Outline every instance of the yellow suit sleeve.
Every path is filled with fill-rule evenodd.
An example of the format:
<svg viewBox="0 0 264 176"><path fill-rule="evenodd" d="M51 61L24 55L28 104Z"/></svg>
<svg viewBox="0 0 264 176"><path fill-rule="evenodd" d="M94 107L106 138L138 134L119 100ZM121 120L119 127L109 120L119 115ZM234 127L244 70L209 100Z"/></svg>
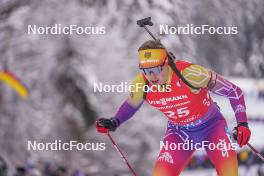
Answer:
<svg viewBox="0 0 264 176"><path fill-rule="evenodd" d="M137 106L143 102L144 101L143 97L144 93L144 87L146 83L144 79L142 74L138 74L133 80L130 85L130 95L128 100L131 105Z"/></svg>

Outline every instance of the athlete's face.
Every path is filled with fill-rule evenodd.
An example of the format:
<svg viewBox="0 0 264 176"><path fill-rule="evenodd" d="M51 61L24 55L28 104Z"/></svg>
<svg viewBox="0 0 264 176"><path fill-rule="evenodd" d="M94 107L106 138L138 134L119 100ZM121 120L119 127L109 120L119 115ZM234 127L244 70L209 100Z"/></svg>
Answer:
<svg viewBox="0 0 264 176"><path fill-rule="evenodd" d="M161 66L149 69L143 69L143 72L145 76L148 80L148 81L154 83L152 84L157 84L161 85L166 83L168 76L168 64L166 63L162 66Z"/></svg>

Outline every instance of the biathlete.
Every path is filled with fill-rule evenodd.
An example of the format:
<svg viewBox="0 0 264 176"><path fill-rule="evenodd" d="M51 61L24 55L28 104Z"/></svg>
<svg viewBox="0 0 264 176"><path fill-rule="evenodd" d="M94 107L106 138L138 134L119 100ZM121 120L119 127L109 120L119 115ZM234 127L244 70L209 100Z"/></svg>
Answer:
<svg viewBox="0 0 264 176"><path fill-rule="evenodd" d="M119 126L132 117L135 113L142 105L144 101L148 102L152 107L156 108L163 113L168 120L167 130L163 142L164 145L177 144L191 142L194 144L201 144L205 141L216 146L220 143L224 143L227 146L232 146L227 134L227 124L217 105L213 101L208 91L221 96L227 97L235 114L237 125L235 128L237 135L237 142L240 147L247 144L250 138L251 133L247 121L246 108L244 100L243 93L240 88L213 71L192 63L175 59L174 66L169 63L167 49L158 41L151 40L146 42L138 49L139 55L139 67L141 71L135 78L132 83L135 90L130 92L130 95L127 99L121 106L114 117L109 119L103 118L98 119L97 124L97 130L102 132L102 128L114 131ZM188 163L196 148L183 149L178 147L176 151L169 148L162 147L153 171L153 176L174 176L179 175ZM219 176L238 176L238 164L236 152L232 147L224 147L220 149L217 147L210 147L207 144L204 148L209 158L214 166ZM149 87L148 92L142 84ZM175 71L175 65L178 71L177 75ZM140 88L136 87L141 84Z"/></svg>

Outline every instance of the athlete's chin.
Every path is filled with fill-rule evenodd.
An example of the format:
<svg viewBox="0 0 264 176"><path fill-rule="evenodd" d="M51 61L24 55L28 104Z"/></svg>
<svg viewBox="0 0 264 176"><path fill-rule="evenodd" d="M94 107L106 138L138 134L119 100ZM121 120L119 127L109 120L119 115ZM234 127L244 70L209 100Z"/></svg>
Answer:
<svg viewBox="0 0 264 176"><path fill-rule="evenodd" d="M155 80L151 81L152 83L156 85L161 85L165 83L161 82L161 80L157 79L159 80Z"/></svg>

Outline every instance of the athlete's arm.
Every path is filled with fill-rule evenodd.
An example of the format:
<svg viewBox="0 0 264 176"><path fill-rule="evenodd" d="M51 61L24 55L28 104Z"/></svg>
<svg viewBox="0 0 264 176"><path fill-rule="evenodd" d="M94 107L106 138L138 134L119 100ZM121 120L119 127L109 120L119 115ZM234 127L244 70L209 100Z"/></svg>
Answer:
<svg viewBox="0 0 264 176"><path fill-rule="evenodd" d="M143 98L143 86L145 85L145 81L142 76L141 74L138 74L133 81L130 86L131 87L130 94L126 101L124 101L113 118L108 119L106 118L102 118L98 119L96 125L97 131L101 133L105 133L109 130L111 131L115 131L117 127L129 119L136 113L143 103L144 99Z"/></svg>
<svg viewBox="0 0 264 176"><path fill-rule="evenodd" d="M250 138L251 134L251 132L248 126L247 120L246 109L243 93L241 89L237 86L229 81L225 79L221 75L215 74L211 80L211 83L210 90L214 93L218 95L228 97L231 105L235 114L238 125L235 127L236 135L235 139L236 139L241 148L242 146L247 144ZM211 75L214 75L213 71Z"/></svg>
<svg viewBox="0 0 264 176"><path fill-rule="evenodd" d="M210 91L218 95L227 97L229 100L236 117L238 123L247 122L246 108L243 94L242 90L239 87L227 80L222 76L218 74L215 74L215 78L213 79L212 79Z"/></svg>
<svg viewBox="0 0 264 176"><path fill-rule="evenodd" d="M126 101L122 104L117 112L114 117L116 120L118 124L118 126L129 119L136 113L143 103L144 99L143 98L143 87L145 84L145 82L141 74L138 74L132 82L130 86L131 87L130 94Z"/></svg>
<svg viewBox="0 0 264 176"><path fill-rule="evenodd" d="M182 73L186 80L194 86L197 87L205 88L214 93L221 96L225 96L225 97L229 98L230 103L235 113L236 118L238 123L243 122L247 122L246 108L242 91L239 87L229 81L225 79L220 75L212 71L200 66L196 65L191 65L183 70ZM195 93L197 93L200 91L195 90L191 90Z"/></svg>

